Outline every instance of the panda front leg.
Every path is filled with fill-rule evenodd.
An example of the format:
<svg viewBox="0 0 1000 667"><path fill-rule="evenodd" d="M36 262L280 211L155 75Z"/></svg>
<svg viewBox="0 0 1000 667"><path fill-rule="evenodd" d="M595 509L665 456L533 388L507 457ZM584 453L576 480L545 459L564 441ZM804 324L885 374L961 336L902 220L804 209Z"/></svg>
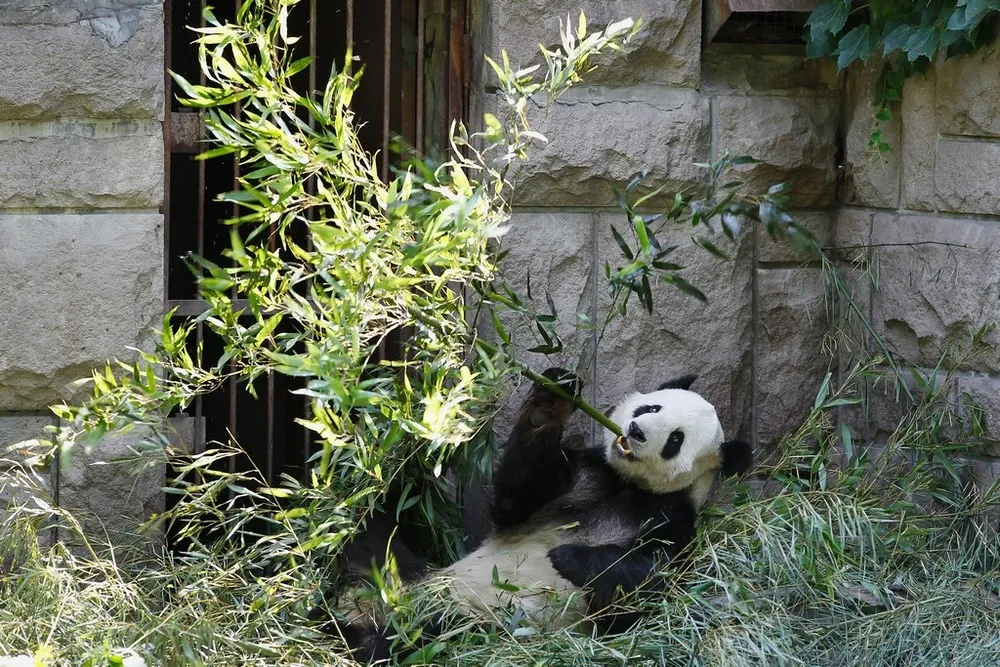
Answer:
<svg viewBox="0 0 1000 667"><path fill-rule="evenodd" d="M568 491L572 484L576 463L562 448L562 437L565 424L575 408L573 403L559 397L540 386L534 386L522 405L519 415L511 434L501 451L500 458L494 477L491 517L496 527L501 530L522 524L538 509ZM557 368L551 368L542 373L545 377L561 384L570 393L580 393L580 380L574 373Z"/></svg>
<svg viewBox="0 0 1000 667"><path fill-rule="evenodd" d="M550 550L548 556L557 572L577 587L589 589L591 611L599 612L611 606L620 595L628 595L646 587L658 561L672 560L693 540L695 532L696 509L690 503L677 503L661 509L655 518L658 522L645 531L635 543L626 547L613 544L591 546L580 544L565 544Z"/></svg>

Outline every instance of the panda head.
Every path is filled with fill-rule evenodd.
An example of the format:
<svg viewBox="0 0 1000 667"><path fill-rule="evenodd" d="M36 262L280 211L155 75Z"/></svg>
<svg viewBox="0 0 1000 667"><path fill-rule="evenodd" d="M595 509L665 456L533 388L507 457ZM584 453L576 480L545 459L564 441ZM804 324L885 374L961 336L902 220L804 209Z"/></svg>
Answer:
<svg viewBox="0 0 1000 667"><path fill-rule="evenodd" d="M605 454L609 465L624 479L654 493L670 493L691 487L699 506L705 499L718 471L728 475L745 472L751 465L750 445L742 442L725 442L722 427L714 407L698 394L689 390L695 376L685 376L663 384L654 392L632 394L613 410L609 417L622 429L623 439L608 432L605 443Z"/></svg>

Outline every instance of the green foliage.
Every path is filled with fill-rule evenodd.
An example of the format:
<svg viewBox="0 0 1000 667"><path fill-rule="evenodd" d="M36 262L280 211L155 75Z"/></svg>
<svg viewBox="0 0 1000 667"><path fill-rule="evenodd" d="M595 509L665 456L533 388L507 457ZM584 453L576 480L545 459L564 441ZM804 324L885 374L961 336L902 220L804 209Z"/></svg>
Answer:
<svg viewBox="0 0 1000 667"><path fill-rule="evenodd" d="M240 189L222 199L240 206L225 267L192 256L208 310L193 322L166 316L156 350L93 374L91 401L56 409L67 424L55 445L22 443L15 459L1 462L0 496L18 499L0 517L0 654L27 654L55 664L117 664L139 654L151 664L329 664L341 649L316 622L331 617L329 593L339 577L337 555L374 511L384 511L424 528L425 550L442 561L461 551L453 484L489 470L491 447L487 423L504 380L516 373L540 379L517 358L518 340L502 316L521 317L537 335L536 353L562 352L553 300L519 295L496 276L507 213L508 171L541 138L528 124L528 98L556 100L600 51L616 48L636 30L627 20L589 34L585 18L562 30L560 50L546 51L542 68L513 71L505 56L493 64L508 111L486 118L484 132L470 135L460 123L452 129L452 157L440 164L415 158L384 182L358 140L350 102L358 76L339 68L318 97L296 94L288 79L306 63L290 60L286 22L293 0L249 0L239 9L237 24L220 25L210 14L200 39L205 87L179 79L187 104L202 109L215 146L202 157L231 153L240 162ZM671 593L657 600L633 601L651 614L635 632L612 638L528 626L516 607L481 625L461 616L439 586L404 587L391 561L376 573L372 604L384 606L401 642L416 643L425 619L433 618L447 631L407 661L411 664L914 664L994 662L998 545L982 518L996 490L978 492L963 483L954 457L984 435L980 418L959 439L950 435L946 377L914 375L916 401L884 449L873 448L836 413L857 407L884 363L900 378L905 369L886 352L884 360L861 358L840 387L828 376L803 427L783 440L764 473L770 488L729 483L730 512L710 511L684 574L664 568ZM651 312L654 285L668 285L696 298L707 296L682 278L667 229L689 229L692 242L723 261L748 222L815 252L818 246L786 215L784 186L750 197L727 174L751 159L725 157L709 166L703 192L643 191L644 174L637 174L618 197L626 225L611 228L622 260L605 268L612 301L602 326L625 314L632 295ZM43 465L114 430L132 428L144 434L141 455L152 464L172 464L177 505L162 517L189 546L183 553L153 557L104 547L47 497ZM271 372L299 378L312 407L304 422L319 444L309 477L268 488L256 473L229 473L235 442L193 455L178 445L164 417L233 378L245 383ZM405 327L407 334L399 361L382 360L376 353L381 340ZM201 321L225 343L221 356L209 359L193 331ZM53 521L75 549L38 550L38 538ZM843 296L848 292L828 256L820 254L830 287ZM496 346L477 336L480 314L497 329ZM854 35L839 52L864 52L870 33ZM861 309L849 299L846 311L874 335ZM402 493L395 507L386 507L385 492L394 483ZM840 21L838 6L830 6L830 25Z"/></svg>
<svg viewBox="0 0 1000 667"><path fill-rule="evenodd" d="M93 398L85 407L60 407L59 415L75 426L62 434L61 451L68 452L79 433L91 438L127 425L149 428L153 448L168 445L161 418L233 378L247 386L263 374L280 374L300 379L311 409L302 424L314 434L318 447L308 480L291 480L269 493L296 507L294 522L300 558L335 555L373 511L394 511L429 542L420 546L439 560L453 560L462 548L454 484L489 471L492 438L482 429L514 364L503 351L480 341L462 292L491 283L497 266L491 241L504 233L506 171L540 136L530 130L525 111L529 95L556 98L577 80L588 59L629 39L636 29L630 19L589 34L582 15L576 31L562 30L562 49L545 53L547 68L538 76L493 63L511 113L487 119L485 132L471 137L460 123L453 127L451 158L438 165L415 158L385 182L379 176L374 158L361 146L350 104L360 76L345 66L335 70L318 96L295 92L290 79L309 62L291 59L287 19L293 0L247 0L235 24L220 24L209 9L198 39L205 86L173 76L184 93L183 104L201 109L214 146L201 159L232 153L239 163L239 189L219 198L238 207L225 267L192 255L207 311L195 320L178 323L167 316L156 352L142 354L139 363L93 375ZM221 357L207 358L193 331L202 322L224 342ZM398 360L379 359L379 344L405 330ZM403 492L396 508L381 507L386 490L395 483Z"/></svg>
<svg viewBox="0 0 1000 667"><path fill-rule="evenodd" d="M899 101L906 78L925 71L931 61L973 51L989 45L997 36L997 27L1000 20L1000 2L992 0L870 0L863 2L853 0L826 0L810 14L806 39L808 57L836 57L838 69L843 69L858 61L866 62L872 56L886 59L875 90L876 126L869 140L869 147L881 154L892 149L882 136L881 124L892 118L891 103Z"/></svg>
<svg viewBox="0 0 1000 667"><path fill-rule="evenodd" d="M611 223L610 230L625 262L624 266L612 268L610 261L605 263L604 271L611 300L599 338L614 319L626 316L629 298L634 294L648 314L653 312L652 283L663 283L701 301L707 301L707 296L678 273L685 267L670 259L679 246L662 244L657 237L679 229L692 229L691 242L721 260L729 262L730 256L718 246L726 243L735 245L746 223L760 223L770 236L786 240L799 250L812 251L816 244L807 231L797 226L785 210L788 202L784 184L773 185L762 196L746 195L741 180L728 180L732 169L757 162L754 158L747 156L730 157L727 153L714 163L698 165L707 170L707 182L703 192L675 192L659 213L643 211L658 210L650 205L662 198L665 188L659 187L639 195L637 190L649 173L641 172L634 175L624 191L614 193L627 221L629 231L623 234Z"/></svg>

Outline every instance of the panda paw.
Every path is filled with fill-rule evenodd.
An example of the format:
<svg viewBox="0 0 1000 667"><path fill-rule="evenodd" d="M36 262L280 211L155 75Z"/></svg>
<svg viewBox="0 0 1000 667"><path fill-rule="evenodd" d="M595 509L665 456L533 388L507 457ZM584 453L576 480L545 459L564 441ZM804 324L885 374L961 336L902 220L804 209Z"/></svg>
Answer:
<svg viewBox="0 0 1000 667"><path fill-rule="evenodd" d="M558 573L577 587L583 587L590 580L590 555L588 546L576 544L564 544L550 550L547 555L550 561Z"/></svg>
<svg viewBox="0 0 1000 667"><path fill-rule="evenodd" d="M722 474L727 477L734 475L746 473L752 467L753 459L752 448L750 444L743 441L726 441L722 445Z"/></svg>

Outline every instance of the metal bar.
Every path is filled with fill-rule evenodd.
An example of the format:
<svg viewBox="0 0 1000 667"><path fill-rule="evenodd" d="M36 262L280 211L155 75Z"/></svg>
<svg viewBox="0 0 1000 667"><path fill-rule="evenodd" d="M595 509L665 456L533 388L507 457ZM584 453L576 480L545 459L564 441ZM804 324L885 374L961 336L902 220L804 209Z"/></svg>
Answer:
<svg viewBox="0 0 1000 667"><path fill-rule="evenodd" d="M403 0L399 25L399 34L396 51L397 54L401 53L403 57L397 57L399 72L399 82L398 86L400 105L400 115L398 131L408 145L415 148L416 142L415 136L416 108L415 100L416 74L416 68L415 59L411 67L410 60L411 55L415 58L415 44L407 40L407 35L403 32L403 28L411 29L416 23L416 0Z"/></svg>
<svg viewBox="0 0 1000 667"><path fill-rule="evenodd" d="M274 414L275 410L275 381L274 372L269 370L267 374L267 397L266 428L267 432L266 445L266 461L265 480L267 484L271 485L275 483L276 479L274 468L275 422Z"/></svg>
<svg viewBox="0 0 1000 667"><path fill-rule="evenodd" d="M383 58L382 62L383 68L383 100L382 123L382 135L381 176L384 181L388 181L389 167L390 120L391 104L390 100L391 90L391 68L390 64L392 55L392 0L384 0L384 21Z"/></svg>
<svg viewBox="0 0 1000 667"><path fill-rule="evenodd" d="M309 90L308 97L312 98L317 93L317 69L316 65L317 57L317 33L318 13L317 0L310 0L309 37L309 56L312 60L308 69L309 81ZM310 114L310 127L315 127L315 119Z"/></svg>
<svg viewBox="0 0 1000 667"><path fill-rule="evenodd" d="M318 94L318 74L317 70L318 52L318 0L310 0L310 27L309 31L310 47L310 56L313 60L309 68L310 86L310 95ZM303 427L302 456L302 471L301 482L308 483L307 464L310 452L309 430ZM308 398L302 396L302 409L299 414L304 417L308 417ZM312 251L311 236L307 228L305 237L307 250ZM307 219L311 220L315 218L315 211L311 207L307 212ZM291 408L295 399L290 395L286 395L287 404ZM315 118L310 114L310 127L314 129L316 125ZM307 192L313 194L312 180L307 186ZM269 451L273 451L273 443L269 443ZM350 15L348 19L348 30L350 30Z"/></svg>
<svg viewBox="0 0 1000 667"><path fill-rule="evenodd" d="M164 124L166 138L169 143L167 152L180 153L189 153L194 154L200 152L202 147L200 144L203 132L203 125L202 114L198 112L182 111L173 112L167 107ZM169 86L167 90L169 95Z"/></svg>
<svg viewBox="0 0 1000 667"><path fill-rule="evenodd" d="M424 108L425 48L425 22L426 0L417 0L417 45L416 68L416 111L415 144L418 155L423 156L425 149L424 124Z"/></svg>
<svg viewBox="0 0 1000 667"><path fill-rule="evenodd" d="M164 70L164 119L163 128L164 150L164 179L162 213L164 222L163 229L163 249L164 254L163 269L163 294L164 302L169 298L170 244L170 189L171 157L173 141L173 120L171 110L171 80L168 72L172 65L172 31L173 25L172 18L173 0L167 0L164 4L164 61L166 66Z"/></svg>
<svg viewBox="0 0 1000 667"><path fill-rule="evenodd" d="M354 0L347 0L346 25L346 40L347 46L353 53L354 33L353 27L354 21ZM351 61L344 62L344 70L349 73L352 70Z"/></svg>
<svg viewBox="0 0 1000 667"><path fill-rule="evenodd" d="M464 38L465 22L463 0L451 0L449 4L449 68L447 89L448 93L448 114L447 125L449 129L452 122L460 119L463 115L463 85Z"/></svg>
<svg viewBox="0 0 1000 667"><path fill-rule="evenodd" d="M238 399L239 385L235 373L230 380L229 411L229 424L230 436L234 444L239 446L240 444L237 438L238 410ZM233 172L232 189L238 191L239 161L234 154L233 163ZM229 457L229 466L231 474L236 472L236 457ZM231 207L232 218L236 218L239 214L238 205L234 202ZM234 109L234 117L238 117L241 112L241 105L237 103ZM234 11L238 12L241 0L233 0ZM231 294L231 298L235 299L237 295L235 286ZM231 362L230 369L235 371L235 366Z"/></svg>
<svg viewBox="0 0 1000 667"><path fill-rule="evenodd" d="M206 161L198 160L198 185L196 227L196 251L201 256L205 255L206 175ZM195 418L200 422L204 416L204 398L200 394L195 400ZM204 345L204 323L199 323L196 327L196 344L199 349ZM206 4L206 0L199 0L199 10L198 25L203 27L203 14ZM201 85L205 85L206 79L204 72L199 68L199 81ZM203 442L199 443L202 452L207 445L203 437Z"/></svg>

